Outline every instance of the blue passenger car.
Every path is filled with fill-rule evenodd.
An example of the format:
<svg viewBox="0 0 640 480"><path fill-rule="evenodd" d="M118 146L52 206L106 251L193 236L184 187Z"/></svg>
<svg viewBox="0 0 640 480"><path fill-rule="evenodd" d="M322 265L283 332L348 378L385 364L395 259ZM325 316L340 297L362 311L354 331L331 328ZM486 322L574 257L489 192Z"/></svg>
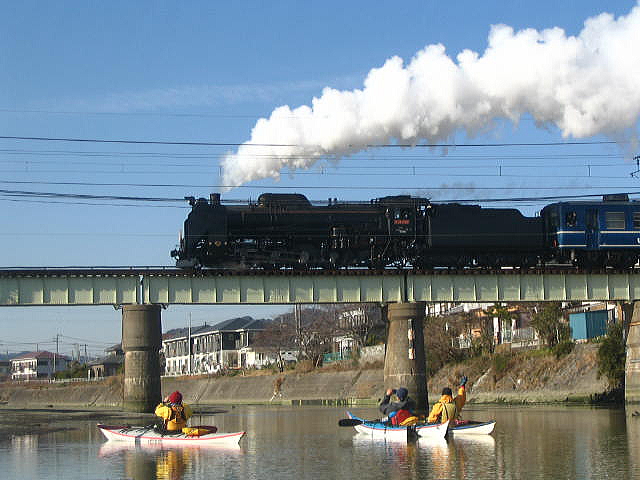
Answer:
<svg viewBox="0 0 640 480"><path fill-rule="evenodd" d="M605 195L602 201L587 201L561 202L548 205L542 210L541 215L544 219L548 245L555 261L567 262L586 267L595 267L610 266L622 268L633 266L638 260L640 253L640 202L629 200L627 195Z"/></svg>

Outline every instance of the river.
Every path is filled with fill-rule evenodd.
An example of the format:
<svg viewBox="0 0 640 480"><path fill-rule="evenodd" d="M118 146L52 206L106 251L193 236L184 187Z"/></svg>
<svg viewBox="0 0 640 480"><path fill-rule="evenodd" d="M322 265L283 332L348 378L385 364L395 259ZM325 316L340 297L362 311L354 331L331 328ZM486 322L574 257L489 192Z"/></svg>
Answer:
<svg viewBox="0 0 640 480"><path fill-rule="evenodd" d="M640 478L640 416L633 416L634 406L624 409L554 406L531 407L511 406L497 407L466 405L464 418L477 420L494 419L498 421L493 435L435 441L421 440L409 443L388 443L356 435L353 428L337 426L338 419L346 417L344 407L295 407L240 406L215 415L195 415L194 424L215 424L221 432L247 431L238 448L142 448L105 440L95 426L96 420L70 420L64 430L31 434L13 433L0 438L0 478L17 480L28 479L201 479L386 479L390 478L453 479L469 478L534 479ZM377 415L374 407L352 409L359 416L371 418Z"/></svg>

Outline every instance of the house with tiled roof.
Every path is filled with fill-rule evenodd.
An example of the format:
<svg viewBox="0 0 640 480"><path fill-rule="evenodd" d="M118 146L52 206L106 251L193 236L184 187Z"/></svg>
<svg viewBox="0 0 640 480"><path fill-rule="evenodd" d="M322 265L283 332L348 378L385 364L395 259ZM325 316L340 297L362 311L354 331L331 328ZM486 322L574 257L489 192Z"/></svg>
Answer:
<svg viewBox="0 0 640 480"><path fill-rule="evenodd" d="M53 378L55 373L66 370L71 360L69 357L51 352L44 351L26 353L11 359L11 376L12 380L24 380L47 379Z"/></svg>
<svg viewBox="0 0 640 480"><path fill-rule="evenodd" d="M94 361L88 363L89 373L89 378L100 378L117 375L122 369L124 362L124 353L121 344L116 344L104 350L106 355Z"/></svg>
<svg viewBox="0 0 640 480"><path fill-rule="evenodd" d="M240 368L256 366L260 367L268 362L263 353L255 351L252 345L256 335L265 328L267 321L254 319L249 316L226 320L213 325L206 324L190 328L179 328L168 331L163 336L163 352L165 368L165 375L180 375L214 373L226 368Z"/></svg>

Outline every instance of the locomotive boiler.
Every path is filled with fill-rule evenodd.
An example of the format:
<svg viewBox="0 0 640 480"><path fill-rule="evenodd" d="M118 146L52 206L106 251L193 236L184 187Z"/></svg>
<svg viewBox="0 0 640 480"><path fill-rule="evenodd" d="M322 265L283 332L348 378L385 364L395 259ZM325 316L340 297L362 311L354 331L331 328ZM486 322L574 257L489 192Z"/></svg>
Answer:
<svg viewBox="0 0 640 480"><path fill-rule="evenodd" d="M556 246L543 217L525 217L515 208L490 208L452 203L435 204L426 199L402 195L382 197L365 202L341 202L331 200L321 205L314 205L304 195L264 193L256 201L241 205L222 205L219 194L212 194L209 199L188 197L192 209L184 224L184 234L177 249L171 252L177 266L186 268L275 269L281 268L312 269L410 267L420 269L439 267L466 267L533 266L545 261Z"/></svg>

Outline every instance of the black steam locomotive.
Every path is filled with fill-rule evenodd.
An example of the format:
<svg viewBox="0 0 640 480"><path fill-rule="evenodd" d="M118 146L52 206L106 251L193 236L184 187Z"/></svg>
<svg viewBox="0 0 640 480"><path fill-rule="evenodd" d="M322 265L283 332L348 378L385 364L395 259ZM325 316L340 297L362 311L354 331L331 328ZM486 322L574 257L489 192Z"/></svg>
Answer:
<svg viewBox="0 0 640 480"><path fill-rule="evenodd" d="M626 194L605 196L602 201L561 202L547 205L537 217L526 217L516 209L492 208L452 203L433 204L427 199L401 195L378 198L366 203L328 201L326 205L314 206L304 195L264 193L254 202L243 205L221 205L220 194L211 194L210 199L187 197L192 209L184 224L184 233L178 249L170 252L178 267L190 268L269 269L291 268L302 269L334 269L348 267L379 269L390 267L424 269L439 267L540 267L550 263L588 267L607 267L626 268L635 265L640 254L640 202L630 201Z"/></svg>

